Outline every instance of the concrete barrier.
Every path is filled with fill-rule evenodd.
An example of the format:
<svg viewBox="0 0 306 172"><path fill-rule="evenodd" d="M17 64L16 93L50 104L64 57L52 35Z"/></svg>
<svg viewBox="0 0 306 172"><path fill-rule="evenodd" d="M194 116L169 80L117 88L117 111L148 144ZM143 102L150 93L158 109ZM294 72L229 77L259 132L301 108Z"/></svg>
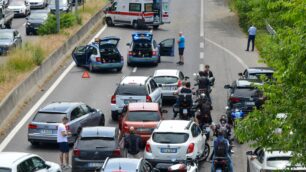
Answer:
<svg viewBox="0 0 306 172"><path fill-rule="evenodd" d="M102 22L102 19L104 16L103 10L100 10L83 26L59 48L52 53L42 64L29 74L29 76L21 83L14 88L2 101L0 105L0 126L2 126L7 118L14 113L16 109L24 103L27 99L32 94L39 89L39 85L43 84L47 78L58 69L58 65L55 65L61 63L65 59L65 55L70 52L73 47L83 39L85 39L85 37L98 22Z"/></svg>

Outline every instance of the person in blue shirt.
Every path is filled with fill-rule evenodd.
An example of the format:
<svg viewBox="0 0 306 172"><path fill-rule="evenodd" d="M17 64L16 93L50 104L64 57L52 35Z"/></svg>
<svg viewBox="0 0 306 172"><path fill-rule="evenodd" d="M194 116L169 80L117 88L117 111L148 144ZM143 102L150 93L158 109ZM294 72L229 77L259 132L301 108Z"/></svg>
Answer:
<svg viewBox="0 0 306 172"><path fill-rule="evenodd" d="M185 37L184 37L182 32L179 33L179 38L177 42L178 43L179 57L180 58L178 63L177 61L177 64L182 65L184 64L184 59L183 54L184 56L185 42Z"/></svg>
<svg viewBox="0 0 306 172"><path fill-rule="evenodd" d="M252 42L252 51L254 51L255 41L256 32L257 30L255 26L253 24L248 30L248 36L249 34L248 38L248 42L246 51L249 51L250 42Z"/></svg>

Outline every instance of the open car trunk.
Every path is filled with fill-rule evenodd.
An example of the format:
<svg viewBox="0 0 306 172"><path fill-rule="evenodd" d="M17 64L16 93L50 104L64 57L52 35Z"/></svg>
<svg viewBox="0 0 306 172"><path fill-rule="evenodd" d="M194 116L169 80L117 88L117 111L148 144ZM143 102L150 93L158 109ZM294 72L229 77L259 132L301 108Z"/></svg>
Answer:
<svg viewBox="0 0 306 172"><path fill-rule="evenodd" d="M101 39L99 43L99 48L101 56L101 62L106 63L116 63L121 62L121 55L118 49L117 50L117 46L118 44L120 39L116 37L106 37L102 39Z"/></svg>
<svg viewBox="0 0 306 172"><path fill-rule="evenodd" d="M150 42L141 40L142 41L135 41L133 46L133 50L132 50L134 58L135 57L152 57L152 46Z"/></svg>

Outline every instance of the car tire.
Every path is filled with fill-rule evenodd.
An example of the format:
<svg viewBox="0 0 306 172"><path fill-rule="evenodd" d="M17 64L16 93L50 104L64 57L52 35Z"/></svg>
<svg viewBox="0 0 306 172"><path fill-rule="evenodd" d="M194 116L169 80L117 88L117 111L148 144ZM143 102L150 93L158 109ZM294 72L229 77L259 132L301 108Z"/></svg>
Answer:
<svg viewBox="0 0 306 172"><path fill-rule="evenodd" d="M100 126L105 126L105 121L104 114L102 114L100 118L99 125Z"/></svg>
<svg viewBox="0 0 306 172"><path fill-rule="evenodd" d="M127 62L127 66L132 67L133 67L132 63L131 62Z"/></svg>
<svg viewBox="0 0 306 172"><path fill-rule="evenodd" d="M122 71L122 67L120 68L118 68L116 69L118 73Z"/></svg>
<svg viewBox="0 0 306 172"><path fill-rule="evenodd" d="M249 161L247 161L247 172L250 172L250 168Z"/></svg>
<svg viewBox="0 0 306 172"><path fill-rule="evenodd" d="M30 35L30 32L26 30L26 35Z"/></svg>
<svg viewBox="0 0 306 172"><path fill-rule="evenodd" d="M39 144L39 142L34 141L30 141L31 145L34 146L38 146Z"/></svg>
<svg viewBox="0 0 306 172"><path fill-rule="evenodd" d="M112 111L111 114L112 120L114 121L118 121L118 116L116 112Z"/></svg>
<svg viewBox="0 0 306 172"><path fill-rule="evenodd" d="M159 27L159 25L154 25L153 28L155 30L157 30Z"/></svg>
<svg viewBox="0 0 306 172"><path fill-rule="evenodd" d="M109 17L108 16L105 20L105 21L107 25L107 26L112 27L110 26L114 26L114 24L111 18Z"/></svg>

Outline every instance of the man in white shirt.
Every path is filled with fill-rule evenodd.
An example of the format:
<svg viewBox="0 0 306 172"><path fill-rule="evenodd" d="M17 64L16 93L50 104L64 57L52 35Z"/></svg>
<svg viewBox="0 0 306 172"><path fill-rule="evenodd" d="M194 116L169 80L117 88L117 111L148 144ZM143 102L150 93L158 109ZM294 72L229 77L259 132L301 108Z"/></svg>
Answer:
<svg viewBox="0 0 306 172"><path fill-rule="evenodd" d="M248 38L248 42L246 51L249 51L249 47L251 41L252 43L252 51L254 51L255 41L256 32L257 30L255 26L253 24L248 30L248 34L249 34Z"/></svg>
<svg viewBox="0 0 306 172"><path fill-rule="evenodd" d="M68 122L68 118L63 116L62 123L58 125L57 136L57 141L59 146L60 154L60 159L61 167L64 169L71 168L71 166L69 164L69 153L68 136L72 134L66 129L66 125ZM64 164L64 159L66 163L66 165L64 165Z"/></svg>

